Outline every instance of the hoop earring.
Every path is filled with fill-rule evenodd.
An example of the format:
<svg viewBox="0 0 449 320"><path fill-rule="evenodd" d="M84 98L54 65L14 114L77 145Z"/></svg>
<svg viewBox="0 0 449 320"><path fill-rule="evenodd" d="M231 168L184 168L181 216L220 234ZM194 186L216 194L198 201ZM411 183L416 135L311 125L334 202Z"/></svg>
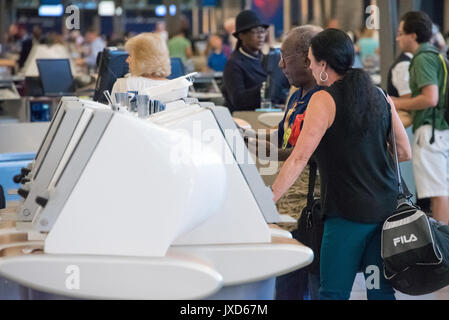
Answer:
<svg viewBox="0 0 449 320"><path fill-rule="evenodd" d="M324 71L320 73L319 78L320 76L320 81L325 82L327 81L329 77L327 72ZM322 76L324 72L325 75L326 77L324 80Z"/></svg>

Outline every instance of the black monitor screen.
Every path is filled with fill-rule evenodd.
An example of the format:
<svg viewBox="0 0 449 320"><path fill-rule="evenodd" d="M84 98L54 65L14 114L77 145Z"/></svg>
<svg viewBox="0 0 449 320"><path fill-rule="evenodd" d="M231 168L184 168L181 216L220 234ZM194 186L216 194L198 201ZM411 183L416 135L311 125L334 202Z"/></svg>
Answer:
<svg viewBox="0 0 449 320"><path fill-rule="evenodd" d="M269 52L263 59L263 65L264 69L267 74L267 82L268 86L267 91L268 96L273 104L284 104L288 96L290 85L282 70L281 70L279 66L279 62L281 57L280 50L276 49Z"/></svg>
<svg viewBox="0 0 449 320"><path fill-rule="evenodd" d="M36 61L38 68L41 81L44 93L44 95L49 96L56 96L69 95L75 93L75 86L71 70L70 65L69 59L37 59Z"/></svg>
<svg viewBox="0 0 449 320"><path fill-rule="evenodd" d="M118 50L114 48L105 48L100 57L99 58L99 72L94 95L94 101L96 101L107 104L107 100L103 93L103 92L107 90L111 92L114 84L117 79L125 76L129 71L129 67L126 61L128 57L128 53L126 51Z"/></svg>

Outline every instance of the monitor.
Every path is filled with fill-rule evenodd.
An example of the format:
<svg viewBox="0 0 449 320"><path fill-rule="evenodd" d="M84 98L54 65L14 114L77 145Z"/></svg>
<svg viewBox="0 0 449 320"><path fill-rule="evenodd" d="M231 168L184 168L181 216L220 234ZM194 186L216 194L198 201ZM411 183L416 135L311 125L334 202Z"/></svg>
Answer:
<svg viewBox="0 0 449 320"><path fill-rule="evenodd" d="M129 71L129 67L126 61L128 54L126 51L119 50L116 48L108 47L110 48L105 48L98 60L99 62L99 71L94 97L94 101L95 101L107 104L108 102L103 93L106 90L111 91L116 80L125 76ZM174 79L179 77L185 75L184 66L180 58L171 58L171 74L166 78L170 79Z"/></svg>
<svg viewBox="0 0 449 320"><path fill-rule="evenodd" d="M129 67L126 61L128 57L128 53L124 50L120 50L114 47L108 47L103 50L100 54L99 60L97 58L99 69L98 76L95 89L94 100L95 101L107 104L107 100L103 93L103 92L107 90L111 92L114 84L117 79L125 76L129 71Z"/></svg>
<svg viewBox="0 0 449 320"><path fill-rule="evenodd" d="M185 72L183 63L181 58L172 57L171 59L170 57L171 63L171 72L170 76L166 77L169 79L174 79L185 75Z"/></svg>
<svg viewBox="0 0 449 320"><path fill-rule="evenodd" d="M290 87L288 80L279 66L279 62L281 57L279 49L273 49L266 55L264 55L262 64L264 69L267 74L267 95L270 99L273 104L285 104L287 98L289 93Z"/></svg>
<svg viewBox="0 0 449 320"><path fill-rule="evenodd" d="M71 70L69 59L36 59L43 90L44 96L60 96L75 95L75 85Z"/></svg>

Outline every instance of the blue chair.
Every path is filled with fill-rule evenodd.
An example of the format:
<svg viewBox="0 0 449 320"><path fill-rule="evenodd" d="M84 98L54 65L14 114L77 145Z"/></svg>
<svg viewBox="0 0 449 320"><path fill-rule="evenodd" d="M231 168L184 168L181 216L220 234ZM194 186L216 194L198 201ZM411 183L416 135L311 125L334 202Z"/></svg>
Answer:
<svg viewBox="0 0 449 320"><path fill-rule="evenodd" d="M171 73L167 78L171 80L185 75L185 72L183 63L181 58L177 58L173 57L171 59L170 57L171 63Z"/></svg>

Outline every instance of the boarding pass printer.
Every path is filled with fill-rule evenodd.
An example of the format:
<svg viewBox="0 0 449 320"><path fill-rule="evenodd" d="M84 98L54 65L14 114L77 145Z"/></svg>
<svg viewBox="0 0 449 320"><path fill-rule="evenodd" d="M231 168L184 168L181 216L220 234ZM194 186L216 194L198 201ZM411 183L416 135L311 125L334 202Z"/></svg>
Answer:
<svg viewBox="0 0 449 320"><path fill-rule="evenodd" d="M34 161L22 173L24 177L19 193L23 199L18 204L2 211L0 217L0 275L27 287L68 297L100 299L200 299L209 297L224 287L245 284L281 275L308 265L313 259L312 251L291 238L289 233L271 226L280 220L269 188L265 186L227 109L177 101L177 106L143 119L125 110L117 110L105 105L72 97L63 97L60 103Z"/></svg>

